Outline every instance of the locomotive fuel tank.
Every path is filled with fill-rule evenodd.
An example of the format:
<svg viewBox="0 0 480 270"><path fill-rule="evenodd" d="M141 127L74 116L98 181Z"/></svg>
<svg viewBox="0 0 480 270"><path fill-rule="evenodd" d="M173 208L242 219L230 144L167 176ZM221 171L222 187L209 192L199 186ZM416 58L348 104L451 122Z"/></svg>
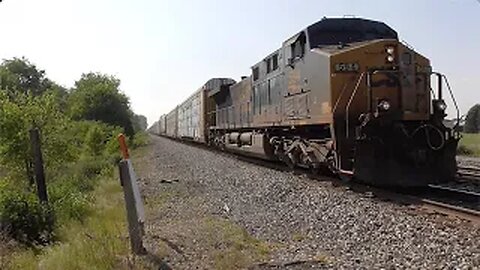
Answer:
<svg viewBox="0 0 480 270"><path fill-rule="evenodd" d="M269 142L268 137L264 134L258 134L247 132L241 134L237 132L233 132L225 135L226 139L225 148L229 151L248 156L269 160L274 160L273 150Z"/></svg>

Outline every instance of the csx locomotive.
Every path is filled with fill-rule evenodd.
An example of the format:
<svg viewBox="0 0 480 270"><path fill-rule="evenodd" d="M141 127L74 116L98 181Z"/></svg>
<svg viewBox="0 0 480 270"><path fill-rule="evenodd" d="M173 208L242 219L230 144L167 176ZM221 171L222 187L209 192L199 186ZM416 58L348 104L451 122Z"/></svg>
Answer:
<svg viewBox="0 0 480 270"><path fill-rule="evenodd" d="M357 18L324 18L284 41L281 46L252 67L252 74L238 82L228 78L212 78L184 102L154 124L154 133L176 138L192 140L237 153L283 162L290 166L300 166L316 170L326 168L346 179L353 179L379 186L394 186L409 187L449 181L455 176L456 170L455 154L459 136L455 129L444 126L443 121L446 115L445 92L454 97L443 74L433 72L428 59L400 41L395 31L383 22Z"/></svg>

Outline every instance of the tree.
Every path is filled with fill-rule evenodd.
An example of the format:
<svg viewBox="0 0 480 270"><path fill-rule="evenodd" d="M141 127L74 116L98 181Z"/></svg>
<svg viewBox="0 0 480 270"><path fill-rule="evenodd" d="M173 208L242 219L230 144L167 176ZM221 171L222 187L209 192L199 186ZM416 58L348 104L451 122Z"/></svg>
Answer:
<svg viewBox="0 0 480 270"><path fill-rule="evenodd" d="M49 94L34 97L30 94L25 94L19 93L14 96L7 97L6 92L0 92L0 134L0 163L8 168L10 172L20 172L26 175L32 183L32 160L29 136L29 130L34 127L39 128L41 132L42 144L42 148L44 155L44 159L47 167L54 167L74 159L73 151L75 151L65 135L70 121L60 111L53 95Z"/></svg>
<svg viewBox="0 0 480 270"><path fill-rule="evenodd" d="M140 131L144 131L146 130L148 126L147 119L145 116L141 115L134 114L132 120L135 133L136 132Z"/></svg>
<svg viewBox="0 0 480 270"><path fill-rule="evenodd" d="M0 67L0 89L4 89L11 93L22 93L24 94L29 92L35 95L39 95L43 93L48 89L52 87L53 82L46 78L44 70L40 70L26 58L22 57L23 58L15 58L8 60L4 60Z"/></svg>
<svg viewBox="0 0 480 270"><path fill-rule="evenodd" d="M58 104L60 110L64 113L66 113L67 109L67 102L69 93L65 87L59 85L54 82L53 81L49 89L47 89L45 93L52 95Z"/></svg>
<svg viewBox="0 0 480 270"><path fill-rule="evenodd" d="M120 81L115 77L99 73L89 73L87 74L82 74L81 78L77 81L68 98L68 110L71 117L76 120L91 120L100 121L112 125L122 127L125 133L130 136L134 134L132 119L133 114L130 109L128 97L119 91Z"/></svg>
<svg viewBox="0 0 480 270"><path fill-rule="evenodd" d="M479 133L480 131L480 104L477 104L472 107L469 110L466 117L464 131L466 133Z"/></svg>

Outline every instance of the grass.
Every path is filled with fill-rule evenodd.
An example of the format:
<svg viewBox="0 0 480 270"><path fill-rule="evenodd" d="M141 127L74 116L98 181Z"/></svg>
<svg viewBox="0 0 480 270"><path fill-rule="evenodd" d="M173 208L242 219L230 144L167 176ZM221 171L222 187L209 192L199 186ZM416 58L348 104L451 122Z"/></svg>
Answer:
<svg viewBox="0 0 480 270"><path fill-rule="evenodd" d="M214 269L244 269L256 262L263 260L267 257L270 251L270 246L267 244L253 237L243 228L227 220L218 218L209 218L204 221L206 226L204 229L210 246L217 247L223 247L213 253Z"/></svg>
<svg viewBox="0 0 480 270"><path fill-rule="evenodd" d="M73 221L62 226L59 230L60 241L56 244L37 251L32 249L19 251L13 254L9 265L10 269L80 269L127 269L129 248L122 191L118 181L111 170L109 174L100 175L100 181L92 193L93 201L88 216L82 221Z"/></svg>
<svg viewBox="0 0 480 270"><path fill-rule="evenodd" d="M466 134L464 133L462 138L459 143L457 153L461 155L480 157L480 134Z"/></svg>

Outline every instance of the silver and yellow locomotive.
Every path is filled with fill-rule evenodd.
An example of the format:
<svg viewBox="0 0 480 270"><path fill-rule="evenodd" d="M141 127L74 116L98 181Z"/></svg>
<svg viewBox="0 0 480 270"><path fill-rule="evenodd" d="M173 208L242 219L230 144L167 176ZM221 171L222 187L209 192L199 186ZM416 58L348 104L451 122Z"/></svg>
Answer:
<svg viewBox="0 0 480 270"><path fill-rule="evenodd" d="M196 110L201 116L188 137L177 133L174 137L191 138L232 151L261 158L282 161L291 166L304 166L315 170L325 167L340 175L376 185L389 186L420 186L452 180L456 172L455 154L459 136L454 130L443 125L446 107L443 88L446 79L442 74L432 73L429 60L400 42L396 32L384 23L370 20L354 18L325 18L301 31L284 42L280 48L252 67L252 74L237 83L230 79L212 79L194 94L201 104ZM188 113L189 107L182 104L165 117L170 119L181 110ZM431 88L431 78L436 78L437 89Z"/></svg>

